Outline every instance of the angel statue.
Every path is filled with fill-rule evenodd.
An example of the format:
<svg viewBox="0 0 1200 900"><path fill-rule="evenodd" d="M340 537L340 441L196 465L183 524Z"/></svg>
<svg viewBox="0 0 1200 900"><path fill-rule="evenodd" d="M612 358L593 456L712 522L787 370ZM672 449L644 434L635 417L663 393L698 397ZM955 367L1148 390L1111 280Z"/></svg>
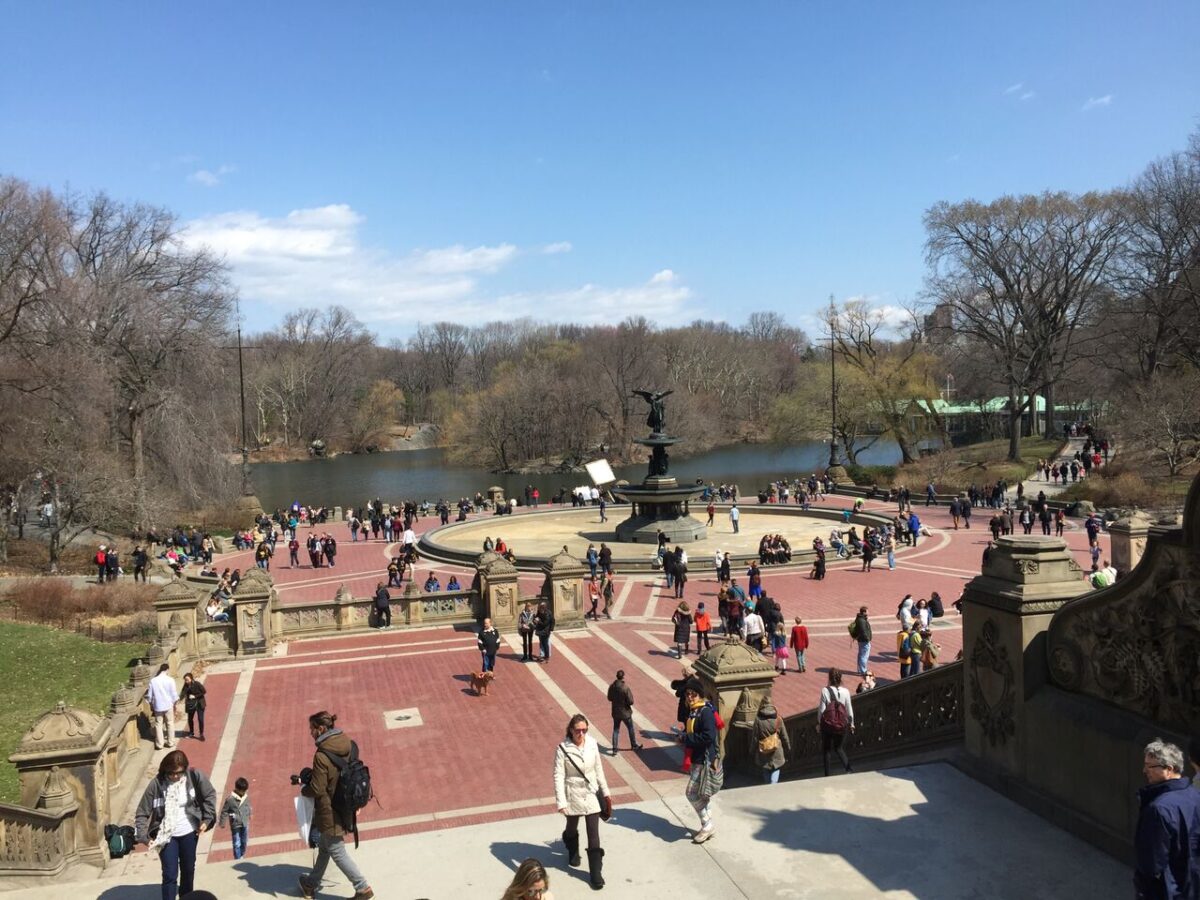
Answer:
<svg viewBox="0 0 1200 900"><path fill-rule="evenodd" d="M674 390L660 391L639 390L633 390L632 395L640 396L649 404L650 408L646 423L651 429L652 434L665 434L666 423L664 398L671 394Z"/></svg>

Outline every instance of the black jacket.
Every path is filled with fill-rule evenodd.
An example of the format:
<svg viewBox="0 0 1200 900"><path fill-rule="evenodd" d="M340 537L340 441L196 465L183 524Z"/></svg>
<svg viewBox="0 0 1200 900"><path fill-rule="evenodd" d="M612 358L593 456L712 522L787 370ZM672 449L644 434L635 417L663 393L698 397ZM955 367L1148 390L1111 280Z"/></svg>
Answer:
<svg viewBox="0 0 1200 900"><path fill-rule="evenodd" d="M498 630L494 628L488 629L481 629L477 637L477 646L480 652L493 656L498 652L500 644L500 636Z"/></svg>
<svg viewBox="0 0 1200 900"><path fill-rule="evenodd" d="M871 626L867 616L860 613L856 616L855 623L856 624L854 636L855 640L861 643L866 643L872 641L872 635Z"/></svg>

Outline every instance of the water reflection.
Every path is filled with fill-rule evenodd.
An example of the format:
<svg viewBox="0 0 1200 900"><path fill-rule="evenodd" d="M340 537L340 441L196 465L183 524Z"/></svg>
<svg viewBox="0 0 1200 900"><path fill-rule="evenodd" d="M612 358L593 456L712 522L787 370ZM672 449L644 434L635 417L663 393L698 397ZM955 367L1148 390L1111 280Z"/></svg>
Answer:
<svg viewBox="0 0 1200 900"><path fill-rule="evenodd" d="M433 449L364 455L342 455L333 459L252 465L252 478L258 497L267 509L289 505L294 500L318 505L357 505L371 498L457 499L499 484L509 496L521 496L526 485L536 486L545 502L561 489L590 483L585 472L531 475L504 475L447 463L443 449ZM672 460L671 473L682 482L699 478L712 483L737 483L746 495L777 478L804 476L822 469L828 458L828 444L815 442L785 447L755 444L729 446L685 459ZM896 444L880 442L859 457L863 464L892 464L900 459ZM639 482L646 473L645 463L614 469L618 477Z"/></svg>

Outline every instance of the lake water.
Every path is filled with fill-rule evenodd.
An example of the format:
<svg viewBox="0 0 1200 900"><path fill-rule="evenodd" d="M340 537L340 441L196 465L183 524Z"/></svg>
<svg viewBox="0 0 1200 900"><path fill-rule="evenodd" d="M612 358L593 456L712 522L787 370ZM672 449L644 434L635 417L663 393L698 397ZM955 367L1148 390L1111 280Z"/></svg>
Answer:
<svg viewBox="0 0 1200 900"><path fill-rule="evenodd" d="M586 473L524 475L493 474L485 470L449 464L442 449L341 456L330 459L313 459L295 462L253 464L251 481L265 509L284 507L296 501L313 505L341 506L358 505L377 496L385 500L446 498L452 501L499 484L508 496L522 496L525 485L537 486L545 503L563 487L568 489L591 482ZM828 443L812 442L784 447L761 444L731 445L685 459L672 460L670 472L682 483L702 479L707 483L737 483L743 494L751 494L775 479L802 477L821 470L828 460ZM901 459L897 445L882 440L859 457L862 464L895 464ZM639 483L646 474L646 463L615 468L616 477Z"/></svg>

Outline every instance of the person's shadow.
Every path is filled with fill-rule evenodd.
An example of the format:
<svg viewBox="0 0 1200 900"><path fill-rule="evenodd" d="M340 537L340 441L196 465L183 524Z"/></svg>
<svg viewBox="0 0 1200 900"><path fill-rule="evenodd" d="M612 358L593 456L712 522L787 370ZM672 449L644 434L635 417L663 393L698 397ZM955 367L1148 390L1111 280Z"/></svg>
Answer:
<svg viewBox="0 0 1200 900"><path fill-rule="evenodd" d="M290 896L294 894L299 876L308 874L308 868L300 865L285 863L266 865L250 862L242 861L234 864L233 869L240 873L241 879L245 884L248 893L273 896L278 895Z"/></svg>

